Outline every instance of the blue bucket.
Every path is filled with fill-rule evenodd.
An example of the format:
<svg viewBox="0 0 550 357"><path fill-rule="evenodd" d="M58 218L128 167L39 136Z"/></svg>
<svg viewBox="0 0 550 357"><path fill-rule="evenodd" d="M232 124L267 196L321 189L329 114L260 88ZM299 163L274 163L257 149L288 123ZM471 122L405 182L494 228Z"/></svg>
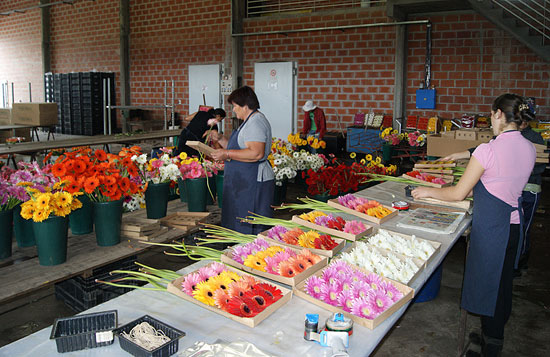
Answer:
<svg viewBox="0 0 550 357"><path fill-rule="evenodd" d="M436 269L417 294L413 300L414 303L428 302L436 298L439 292L441 284L442 272L443 265L441 263L437 269Z"/></svg>

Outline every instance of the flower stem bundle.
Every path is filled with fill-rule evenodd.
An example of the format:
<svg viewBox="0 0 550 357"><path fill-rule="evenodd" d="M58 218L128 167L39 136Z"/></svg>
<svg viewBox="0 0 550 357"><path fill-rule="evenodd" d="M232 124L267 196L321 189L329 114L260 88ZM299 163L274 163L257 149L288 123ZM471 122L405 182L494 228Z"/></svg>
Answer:
<svg viewBox="0 0 550 357"><path fill-rule="evenodd" d="M304 203L300 204L284 204L280 207L276 207L276 209L282 209L303 210L316 210L328 212L333 212L335 213L342 212L338 209L330 206L324 202L305 197L306 198L297 198Z"/></svg>

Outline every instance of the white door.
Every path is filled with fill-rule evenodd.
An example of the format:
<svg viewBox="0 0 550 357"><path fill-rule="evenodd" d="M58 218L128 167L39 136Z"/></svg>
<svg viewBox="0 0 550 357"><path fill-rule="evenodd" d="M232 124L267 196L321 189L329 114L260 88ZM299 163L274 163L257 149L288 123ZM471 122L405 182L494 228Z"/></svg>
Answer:
<svg viewBox="0 0 550 357"><path fill-rule="evenodd" d="M205 100L206 105L218 108L222 106L221 94L220 92L221 70L221 64L214 64L212 65L189 65L189 114L196 112L201 104L202 106Z"/></svg>
<svg viewBox="0 0 550 357"><path fill-rule="evenodd" d="M295 114L296 112L296 100L295 91L296 85L295 66L295 62L271 62L267 63L255 63L254 89L257 95L260 105L260 110L270 122L273 137L279 138L286 140L288 134L295 132L297 127Z"/></svg>

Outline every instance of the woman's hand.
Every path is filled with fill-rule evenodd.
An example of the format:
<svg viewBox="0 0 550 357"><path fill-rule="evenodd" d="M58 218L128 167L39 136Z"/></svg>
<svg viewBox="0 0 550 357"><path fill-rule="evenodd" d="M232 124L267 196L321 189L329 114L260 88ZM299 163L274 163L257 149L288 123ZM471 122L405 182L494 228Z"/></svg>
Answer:
<svg viewBox="0 0 550 357"><path fill-rule="evenodd" d="M424 198L428 198L432 196L430 194L433 189L428 187L417 187L417 188L411 191L413 198L417 199Z"/></svg>
<svg viewBox="0 0 550 357"><path fill-rule="evenodd" d="M213 130L209 130L203 134L203 137L207 137L207 139L215 143L219 142L223 137L223 134L222 134L217 131Z"/></svg>
<svg viewBox="0 0 550 357"><path fill-rule="evenodd" d="M227 150L223 149L220 149L213 151L210 156L215 160L218 161L223 161L227 159L228 157Z"/></svg>

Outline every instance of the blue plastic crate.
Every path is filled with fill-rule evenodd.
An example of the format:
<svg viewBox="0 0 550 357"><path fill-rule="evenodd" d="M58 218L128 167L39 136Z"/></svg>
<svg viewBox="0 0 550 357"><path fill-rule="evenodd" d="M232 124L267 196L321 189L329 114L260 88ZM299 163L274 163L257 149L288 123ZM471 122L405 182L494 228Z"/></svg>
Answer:
<svg viewBox="0 0 550 357"><path fill-rule="evenodd" d="M346 148L348 152L352 152L368 154L381 150L384 140L379 137L380 131L377 129L367 129L361 128L347 127L347 133Z"/></svg>

